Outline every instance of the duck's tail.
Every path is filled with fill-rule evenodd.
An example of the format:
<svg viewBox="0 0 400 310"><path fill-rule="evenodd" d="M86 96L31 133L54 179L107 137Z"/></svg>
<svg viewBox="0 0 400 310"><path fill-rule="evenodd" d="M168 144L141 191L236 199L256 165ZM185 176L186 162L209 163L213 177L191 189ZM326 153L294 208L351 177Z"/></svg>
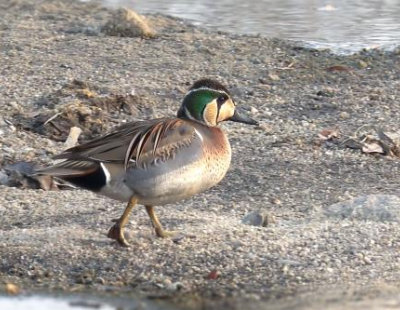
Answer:
<svg viewBox="0 0 400 310"><path fill-rule="evenodd" d="M107 176L100 162L87 161L69 160L64 161L48 167L35 170L34 175L50 175L68 182L76 186L89 190L97 192L107 183Z"/></svg>

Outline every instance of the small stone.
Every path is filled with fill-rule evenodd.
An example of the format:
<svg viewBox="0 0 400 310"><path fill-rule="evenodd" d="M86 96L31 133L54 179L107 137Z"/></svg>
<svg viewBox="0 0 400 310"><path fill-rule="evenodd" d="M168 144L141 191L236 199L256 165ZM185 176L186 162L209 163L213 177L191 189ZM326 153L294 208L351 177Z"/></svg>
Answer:
<svg viewBox="0 0 400 310"><path fill-rule="evenodd" d="M258 114L259 111L257 111L259 110L253 107L250 107L250 114L254 115Z"/></svg>
<svg viewBox="0 0 400 310"><path fill-rule="evenodd" d="M327 269L326 267L326 272L329 273L334 273L334 269L329 267Z"/></svg>
<svg viewBox="0 0 400 310"><path fill-rule="evenodd" d="M363 69L367 68L369 66L368 63L362 60L359 60L358 63L359 67Z"/></svg>
<svg viewBox="0 0 400 310"><path fill-rule="evenodd" d="M15 153L15 150L7 146L3 146L2 149L3 152L6 153L10 154L11 155Z"/></svg>
<svg viewBox="0 0 400 310"><path fill-rule="evenodd" d="M18 112L21 113L23 112L23 108L16 102L15 101L11 101L10 103L9 101L9 105Z"/></svg>
<svg viewBox="0 0 400 310"><path fill-rule="evenodd" d="M364 263L367 265L371 265L372 263L371 259L368 257L364 256L363 259Z"/></svg>
<svg viewBox="0 0 400 310"><path fill-rule="evenodd" d="M261 130L267 133L267 134L271 134L273 131L273 127L271 125L264 123L260 123L256 128L256 129Z"/></svg>
<svg viewBox="0 0 400 310"><path fill-rule="evenodd" d="M347 112L344 111L340 113L339 117L344 120L347 119L351 118L350 117L350 114Z"/></svg>
<svg viewBox="0 0 400 310"><path fill-rule="evenodd" d="M336 90L332 88L328 87L326 87L322 89L318 91L317 91L316 95L320 97L333 97L335 96Z"/></svg>
<svg viewBox="0 0 400 310"><path fill-rule="evenodd" d="M5 287L5 289L8 294L15 295L19 293L20 291L20 290L17 285L11 283L7 283Z"/></svg>
<svg viewBox="0 0 400 310"><path fill-rule="evenodd" d="M242 220L242 224L253 226L266 227L268 224L268 218L267 214L259 210L258 210L248 213Z"/></svg>
<svg viewBox="0 0 400 310"><path fill-rule="evenodd" d="M279 81L280 79L280 78L277 74L271 73L267 76L273 81Z"/></svg>
<svg viewBox="0 0 400 310"><path fill-rule="evenodd" d="M110 36L131 37L154 38L156 34L154 30L150 27L144 17L129 9L121 8L116 11L112 16L110 20L102 27L102 32Z"/></svg>
<svg viewBox="0 0 400 310"><path fill-rule="evenodd" d="M274 197L276 198L272 198L271 201L271 203L277 205L281 205L282 203L282 201L278 198Z"/></svg>
<svg viewBox="0 0 400 310"><path fill-rule="evenodd" d="M273 62L272 57L266 56L262 59L262 62L265 64L269 64Z"/></svg>
<svg viewBox="0 0 400 310"><path fill-rule="evenodd" d="M178 86L174 88L176 89L175 90L182 94L185 94L187 91L187 89L183 87L179 86Z"/></svg>
<svg viewBox="0 0 400 310"><path fill-rule="evenodd" d="M277 222L276 217L273 215L268 214L265 218L264 221L263 226L266 227L271 225L272 224L276 224Z"/></svg>
<svg viewBox="0 0 400 310"><path fill-rule="evenodd" d="M245 295L246 299L253 301L257 301L261 300L261 296L257 294L253 293L249 293L251 294L247 294Z"/></svg>
<svg viewBox="0 0 400 310"><path fill-rule="evenodd" d="M182 290L184 287L184 285L180 282L176 282L172 283L169 283L165 284L165 289L170 292L174 292Z"/></svg>

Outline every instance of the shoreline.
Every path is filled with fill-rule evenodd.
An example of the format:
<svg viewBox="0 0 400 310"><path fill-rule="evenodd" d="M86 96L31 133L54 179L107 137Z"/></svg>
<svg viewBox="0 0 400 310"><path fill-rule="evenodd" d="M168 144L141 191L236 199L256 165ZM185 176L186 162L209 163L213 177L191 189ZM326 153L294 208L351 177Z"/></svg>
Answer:
<svg viewBox="0 0 400 310"><path fill-rule="evenodd" d="M283 9L279 3L275 2L269 4L273 6L272 13L265 12L265 6L261 4L256 12L245 9L241 11L237 2L233 2L229 8L215 4L211 12L199 11L194 14L190 7L184 8L188 4L183 1L179 8L174 7L168 8L161 6L154 7L154 4L144 4L139 1L135 4L131 4L126 1L116 1L119 3L109 3L115 1L104 1L107 8L114 9L125 7L136 10L141 14L148 15L154 14L154 9L159 13L183 19L197 26L205 27L215 32L222 31L232 34L245 35L260 35L267 38L275 37L290 41L300 42L298 45L321 50L328 49L338 55L350 55L364 50L377 49L388 51L395 49L400 45L398 38L393 31L388 30L389 25L385 24L372 26L373 22L370 18L379 17L379 8L373 16L362 15L363 7L347 6L332 7L331 5L320 7L308 5L312 12L300 12L301 8L294 3ZM311 20L319 20L317 33L318 37L309 28L317 26L311 24ZM228 18L235 14L235 10L241 12L240 20L233 21ZM357 17L362 19L371 20L367 24L360 25L352 18ZM388 19L396 8L390 7L385 10ZM214 19L223 16L225 21L219 22ZM327 29L335 27L336 32L331 32ZM347 24L345 28L338 26L343 23ZM293 19L286 19L289 14ZM392 24L392 29L398 25ZM352 11L352 15L345 15ZM214 16L218 12L220 16ZM259 12L264 11L262 16Z"/></svg>

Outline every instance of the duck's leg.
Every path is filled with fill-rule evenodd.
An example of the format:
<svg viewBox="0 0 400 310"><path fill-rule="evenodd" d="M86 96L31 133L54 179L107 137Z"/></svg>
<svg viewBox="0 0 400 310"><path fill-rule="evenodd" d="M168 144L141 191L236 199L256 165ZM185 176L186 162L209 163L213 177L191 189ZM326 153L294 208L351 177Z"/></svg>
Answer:
<svg viewBox="0 0 400 310"><path fill-rule="evenodd" d="M124 236L124 227L128 221L129 215L131 211L135 206L137 204L138 200L136 197L132 197L129 202L122 215L110 229L108 233L108 238L115 239L120 245L128 247L130 245L127 241Z"/></svg>
<svg viewBox="0 0 400 310"><path fill-rule="evenodd" d="M156 215L154 211L154 207L152 206L148 206L146 205L145 207L154 228L157 236L162 238L173 237L174 237L178 234L175 232L171 231L167 231L163 229L161 224Z"/></svg>

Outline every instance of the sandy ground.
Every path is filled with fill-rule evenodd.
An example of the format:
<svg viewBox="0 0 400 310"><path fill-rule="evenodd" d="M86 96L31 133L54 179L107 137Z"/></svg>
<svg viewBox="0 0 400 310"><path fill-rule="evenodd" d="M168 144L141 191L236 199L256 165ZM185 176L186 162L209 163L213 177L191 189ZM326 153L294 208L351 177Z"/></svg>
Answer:
<svg viewBox="0 0 400 310"><path fill-rule="evenodd" d="M253 36L240 36L193 27L180 20L158 15L146 17L159 34L153 39L108 37L99 31L110 17L111 11L94 4L83 4L67 1L1 1L0 6L0 177L5 178L6 165L19 161L33 161L45 164L51 163L51 156L65 149L64 142L72 123L83 128L82 141L105 132L125 121L174 115L188 86L201 77L217 78L230 88L237 103L262 123L258 128L237 124L224 124L233 148L233 162L228 175L218 186L187 201L156 209L165 227L183 232L186 237L178 242L156 239L143 208L139 207L133 212L129 226L130 248L121 248L105 237L111 221L122 213L124 205L88 192L75 190L49 191L0 186L0 283L14 283L27 292L81 292L162 299L190 309L229 307L239 309L244 306L256 309L298 309L391 308L399 305L400 257L400 206L396 197L390 196L390 212L385 216L349 213L342 216L330 210L331 205L365 195L400 195L398 176L398 158L388 156L365 154L339 143L359 130L381 125L389 131L399 131L400 65L399 53L373 50L346 57L302 48L298 43ZM241 224L241 219L255 209L267 213L270 220L265 228ZM340 139L324 142L317 136L321 130L333 127L340 128ZM54 121L44 126L37 125L55 115ZM377 211L383 206L379 200L374 205Z"/></svg>

